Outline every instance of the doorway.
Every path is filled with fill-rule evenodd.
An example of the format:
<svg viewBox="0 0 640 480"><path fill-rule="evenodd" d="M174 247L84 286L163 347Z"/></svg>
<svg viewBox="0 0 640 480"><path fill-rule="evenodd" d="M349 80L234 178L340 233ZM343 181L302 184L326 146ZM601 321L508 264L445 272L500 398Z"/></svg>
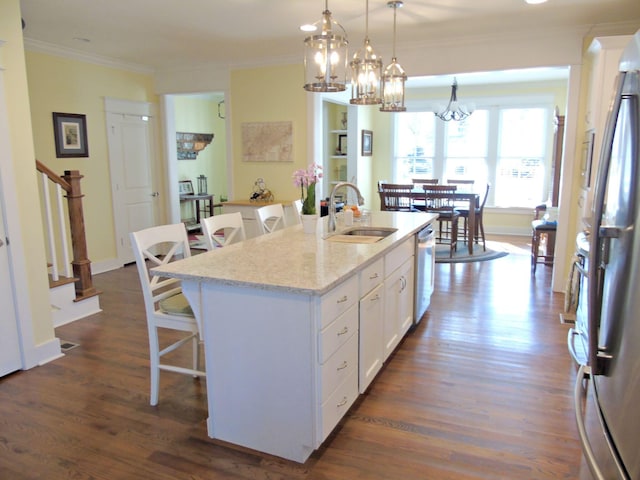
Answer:
<svg viewBox="0 0 640 480"><path fill-rule="evenodd" d="M176 133L187 133L213 135L211 142L196 154L186 155L168 154L168 160L172 165L167 170L171 189L177 189L179 182L190 181L197 193L205 193L213 195L213 203L217 204L229 198L228 178L226 109L224 93L213 93L203 94L184 94L167 96L173 108L166 108L166 115L173 113L173 120L167 122L167 134L174 142ZM183 202L171 199L172 222L184 221L197 217L194 207L194 202ZM176 152L176 147L168 147L168 152Z"/></svg>

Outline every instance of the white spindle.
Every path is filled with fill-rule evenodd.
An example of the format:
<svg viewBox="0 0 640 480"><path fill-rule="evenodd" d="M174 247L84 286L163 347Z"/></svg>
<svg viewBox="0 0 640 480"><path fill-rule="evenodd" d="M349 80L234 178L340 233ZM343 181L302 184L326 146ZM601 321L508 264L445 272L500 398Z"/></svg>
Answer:
<svg viewBox="0 0 640 480"><path fill-rule="evenodd" d="M43 192L45 208L45 219L50 259L52 280L54 281L58 281L59 277L57 261L56 248L52 223L52 219L51 204L49 194L49 187L47 174L42 173L43 185Z"/></svg>
<svg viewBox="0 0 640 480"><path fill-rule="evenodd" d="M57 212L62 249L63 263L65 272L64 274L67 278L71 278L73 276L69 254L69 248L66 231L65 217L63 207L63 188L58 184L56 184Z"/></svg>

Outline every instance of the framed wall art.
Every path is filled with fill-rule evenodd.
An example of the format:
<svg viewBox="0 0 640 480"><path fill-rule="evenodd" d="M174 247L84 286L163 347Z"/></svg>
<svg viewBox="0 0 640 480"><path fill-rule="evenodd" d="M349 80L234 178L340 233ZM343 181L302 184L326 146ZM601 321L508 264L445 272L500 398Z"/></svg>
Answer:
<svg viewBox="0 0 640 480"><path fill-rule="evenodd" d="M373 133L369 130L362 130L362 149L361 156L372 156L372 137Z"/></svg>
<svg viewBox="0 0 640 480"><path fill-rule="evenodd" d="M336 150L337 155L347 155L347 135L339 135L338 138L338 143L337 152Z"/></svg>
<svg viewBox="0 0 640 480"><path fill-rule="evenodd" d="M60 158L73 157L89 157L88 149L86 121L86 115L65 113L53 112L53 121L56 157Z"/></svg>

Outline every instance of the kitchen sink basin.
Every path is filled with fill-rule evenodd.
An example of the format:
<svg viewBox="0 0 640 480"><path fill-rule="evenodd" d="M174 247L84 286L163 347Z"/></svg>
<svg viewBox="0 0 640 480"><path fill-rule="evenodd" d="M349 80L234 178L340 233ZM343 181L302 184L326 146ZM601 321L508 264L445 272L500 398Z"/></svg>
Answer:
<svg viewBox="0 0 640 480"><path fill-rule="evenodd" d="M379 227L353 227L343 231L339 233L342 235L361 236L386 237L397 231L397 228Z"/></svg>
<svg viewBox="0 0 640 480"><path fill-rule="evenodd" d="M377 227L363 227L352 227L333 235L327 237L327 241L347 243L374 243L384 238L397 231L397 228Z"/></svg>

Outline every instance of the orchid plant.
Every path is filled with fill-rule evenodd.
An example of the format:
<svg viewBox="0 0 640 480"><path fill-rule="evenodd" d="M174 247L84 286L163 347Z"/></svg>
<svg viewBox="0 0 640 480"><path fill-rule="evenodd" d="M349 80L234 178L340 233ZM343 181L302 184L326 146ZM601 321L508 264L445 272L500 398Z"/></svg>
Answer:
<svg viewBox="0 0 640 480"><path fill-rule="evenodd" d="M295 186L301 189L302 210L301 214L316 214L316 199L315 190L316 184L322 177L322 166L312 163L306 169L298 169L293 174L293 181Z"/></svg>

